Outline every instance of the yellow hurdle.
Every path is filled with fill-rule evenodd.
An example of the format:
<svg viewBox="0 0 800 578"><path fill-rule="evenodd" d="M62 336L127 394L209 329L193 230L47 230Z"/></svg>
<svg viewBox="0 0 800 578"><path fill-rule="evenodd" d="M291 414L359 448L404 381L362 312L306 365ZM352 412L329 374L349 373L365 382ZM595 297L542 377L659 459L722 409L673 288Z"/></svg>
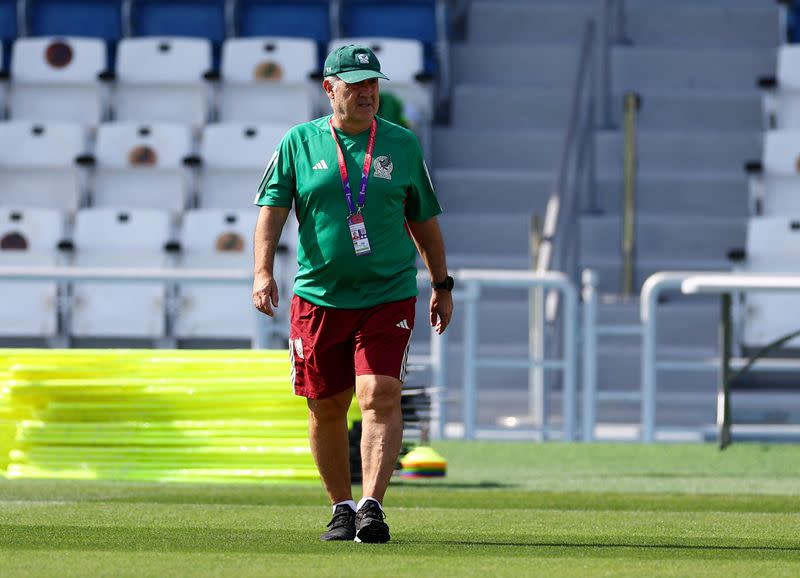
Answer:
<svg viewBox="0 0 800 578"><path fill-rule="evenodd" d="M96 479L140 481L211 482L305 482L319 479L308 445L305 400L293 395L287 351L221 350L68 350L10 349L0 351L0 473L11 478ZM349 416L350 424L360 417L355 403Z"/></svg>

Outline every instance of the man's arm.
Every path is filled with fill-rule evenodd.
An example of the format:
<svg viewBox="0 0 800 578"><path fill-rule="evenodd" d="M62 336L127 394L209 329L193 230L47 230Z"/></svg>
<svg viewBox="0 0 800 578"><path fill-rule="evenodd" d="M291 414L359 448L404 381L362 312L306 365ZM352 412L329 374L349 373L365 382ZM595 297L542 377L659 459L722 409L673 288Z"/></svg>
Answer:
<svg viewBox="0 0 800 578"><path fill-rule="evenodd" d="M279 298L277 284L273 276L274 261L281 233L287 219L290 209L285 207L261 206L254 236L254 269L253 302L256 308L269 316L274 316L273 307L277 307Z"/></svg>
<svg viewBox="0 0 800 578"><path fill-rule="evenodd" d="M433 282L443 282L448 275L443 237L436 216L420 223L407 220L408 227L417 246L419 253L427 268ZM450 322L452 316L453 304L451 292L441 289L432 291L430 306L430 323L439 334L443 333Z"/></svg>

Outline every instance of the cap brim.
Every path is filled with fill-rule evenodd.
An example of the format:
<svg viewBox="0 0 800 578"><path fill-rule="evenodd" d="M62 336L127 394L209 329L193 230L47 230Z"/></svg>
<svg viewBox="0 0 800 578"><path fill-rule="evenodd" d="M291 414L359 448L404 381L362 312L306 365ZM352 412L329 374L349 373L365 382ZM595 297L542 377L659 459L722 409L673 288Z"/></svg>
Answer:
<svg viewBox="0 0 800 578"><path fill-rule="evenodd" d="M356 70L354 71L340 72L336 74L341 80L349 84L356 83L373 78L378 78L388 80L390 79L380 72L372 70Z"/></svg>

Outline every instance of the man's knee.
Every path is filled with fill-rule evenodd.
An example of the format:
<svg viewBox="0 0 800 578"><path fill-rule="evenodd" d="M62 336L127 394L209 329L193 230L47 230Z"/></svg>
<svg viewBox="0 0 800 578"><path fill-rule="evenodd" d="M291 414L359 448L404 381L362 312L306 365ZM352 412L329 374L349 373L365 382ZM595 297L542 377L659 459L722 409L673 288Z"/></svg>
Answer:
<svg viewBox="0 0 800 578"><path fill-rule="evenodd" d="M308 399L307 404L312 417L319 422L332 422L345 419L351 402L353 393L351 389L347 391L327 398L319 399Z"/></svg>
<svg viewBox="0 0 800 578"><path fill-rule="evenodd" d="M362 411L374 411L378 413L389 412L399 408L402 384L398 379L386 376L371 376L359 376L357 379L357 386L356 390L360 407Z"/></svg>

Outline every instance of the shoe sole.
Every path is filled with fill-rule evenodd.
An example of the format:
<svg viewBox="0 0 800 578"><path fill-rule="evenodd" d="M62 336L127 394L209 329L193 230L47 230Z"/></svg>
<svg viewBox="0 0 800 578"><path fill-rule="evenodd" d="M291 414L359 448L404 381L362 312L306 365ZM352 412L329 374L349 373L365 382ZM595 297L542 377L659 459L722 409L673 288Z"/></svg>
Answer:
<svg viewBox="0 0 800 578"><path fill-rule="evenodd" d="M365 525L356 532L355 542L364 543L387 543L390 539L389 528L385 523L379 522L375 522Z"/></svg>

